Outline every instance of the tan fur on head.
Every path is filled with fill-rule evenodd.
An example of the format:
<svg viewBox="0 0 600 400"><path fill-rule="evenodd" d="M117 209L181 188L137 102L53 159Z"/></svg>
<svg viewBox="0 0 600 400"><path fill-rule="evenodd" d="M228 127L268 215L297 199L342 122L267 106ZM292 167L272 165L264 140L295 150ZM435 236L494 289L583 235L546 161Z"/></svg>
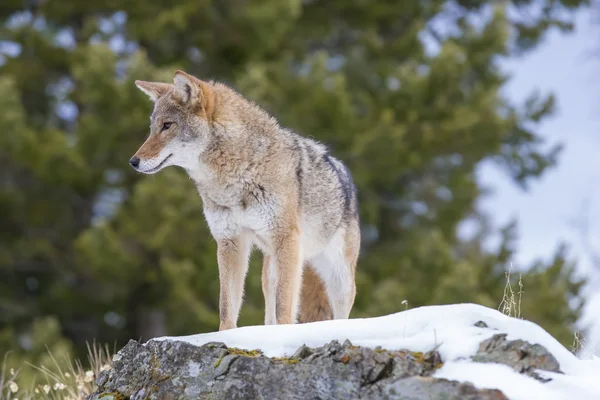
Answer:
<svg viewBox="0 0 600 400"><path fill-rule="evenodd" d="M201 94L201 90L197 82L199 80L193 77L182 71L179 70L174 73L174 85L175 89L174 94L179 101L183 104L194 106L196 102L200 100Z"/></svg>
<svg viewBox="0 0 600 400"><path fill-rule="evenodd" d="M174 85L175 89L174 94L179 101L189 107L198 111L202 112L207 120L211 120L214 112L215 100L214 92L209 84L184 72L185 71L177 70L174 75Z"/></svg>
<svg viewBox="0 0 600 400"><path fill-rule="evenodd" d="M140 90L149 96L154 103L173 88L174 90L173 94L177 98L179 102L193 108L197 106L198 110L203 113L205 118L211 121L215 110L215 94L210 84L199 79L180 70L177 70L174 75L174 84L136 80L135 83Z"/></svg>
<svg viewBox="0 0 600 400"><path fill-rule="evenodd" d="M198 79L182 71L176 71L173 80L173 84L158 82L136 81L136 86L151 98L154 103L154 111L151 118L151 127L149 137L131 159L139 161L132 164L140 172L149 174L157 172L163 168L174 164L189 170L194 169L198 166L199 158L203 148L209 145L211 141L210 128L215 114L216 96L211 84Z"/></svg>
<svg viewBox="0 0 600 400"><path fill-rule="evenodd" d="M161 97L169 91L172 85L165 83L154 82L150 82L138 80L136 80L135 83L138 88L143 92L148 95L153 102L155 102Z"/></svg>

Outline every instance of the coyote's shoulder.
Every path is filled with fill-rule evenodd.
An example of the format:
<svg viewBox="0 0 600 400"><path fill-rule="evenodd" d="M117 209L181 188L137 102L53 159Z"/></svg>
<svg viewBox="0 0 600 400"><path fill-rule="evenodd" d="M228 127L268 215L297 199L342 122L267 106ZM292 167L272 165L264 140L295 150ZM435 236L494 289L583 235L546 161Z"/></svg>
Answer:
<svg viewBox="0 0 600 400"><path fill-rule="evenodd" d="M221 284L220 307L222 329L235 327L242 301L244 281L251 247L255 244L263 253L263 288L266 304L265 323L294 323L299 315L300 321L348 317L355 295L354 273L360 245L360 237L356 191L349 171L343 163L330 154L324 145L284 128L267 112L223 84L202 81L182 72L177 72L173 84L136 81L137 85L155 101L150 136L129 162L140 172L154 173L171 164L184 168L195 182L203 202L205 216L213 236L218 244L218 260Z"/></svg>

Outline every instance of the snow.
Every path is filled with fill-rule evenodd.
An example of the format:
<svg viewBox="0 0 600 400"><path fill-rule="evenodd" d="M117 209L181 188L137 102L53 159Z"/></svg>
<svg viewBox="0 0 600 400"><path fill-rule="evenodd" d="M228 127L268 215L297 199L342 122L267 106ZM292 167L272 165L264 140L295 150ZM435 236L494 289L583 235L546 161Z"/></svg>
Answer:
<svg viewBox="0 0 600 400"><path fill-rule="evenodd" d="M509 366L503 364L487 363L476 363L464 361L452 361L445 364L435 375L436 377L459 381L472 381L478 388L499 389L510 399L535 399L554 400L565 399L545 384L522 374L515 373Z"/></svg>
<svg viewBox="0 0 600 400"><path fill-rule="evenodd" d="M336 320L294 325L249 326L220 332L174 337L161 337L152 340L178 340L199 346L211 342L224 342L227 346L251 350L260 349L266 356L275 357L291 356L302 344L312 347L318 347L335 340L342 342L347 339L356 345L374 348L378 346L391 350L405 349L424 352L437 348L445 365L435 373L436 377L469 382L480 388L497 388L511 399L518 400L542 399L549 400L575 399L582 400L600 400L600 358L594 357L588 360L579 359L564 347L546 331L534 323L525 320L508 317L496 310L473 304L458 304L421 307L381 317L360 319ZM543 383L514 371L507 365L476 363L469 358L476 353L480 342L498 333L507 333L507 340L520 339L543 346L558 359L562 374L537 371L541 376L552 378L551 382ZM489 328L480 328L473 325L479 321L484 321Z"/></svg>

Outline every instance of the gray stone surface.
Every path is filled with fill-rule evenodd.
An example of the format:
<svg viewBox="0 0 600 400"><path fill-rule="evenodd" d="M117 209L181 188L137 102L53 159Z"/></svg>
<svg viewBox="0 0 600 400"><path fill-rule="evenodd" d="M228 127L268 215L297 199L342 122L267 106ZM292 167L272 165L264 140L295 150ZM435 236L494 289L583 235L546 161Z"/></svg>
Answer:
<svg viewBox="0 0 600 400"><path fill-rule="evenodd" d="M492 362L505 364L513 368L517 372L526 374L543 382L547 381L534 372L537 369L561 373L559 364L555 357L542 346L538 344L531 344L522 340L506 341L506 334L496 334L489 339L482 342L476 355L472 357L473 361L486 363Z"/></svg>
<svg viewBox="0 0 600 400"><path fill-rule="evenodd" d="M210 343L199 347L176 341L152 341L144 345L131 340L116 356L111 370L103 372L97 379L98 390L87 398L91 400L158 399L358 399L397 399L412 400L429 399L502 400L507 398L499 390L476 389L472 384L433 378L433 373L444 363L437 352L419 353L407 351L392 351L354 346L348 341L342 344L335 341L318 348L300 347L291 358L268 358L259 352L228 348L223 343ZM480 362L502 362L521 372L536 376L532 371L537 368L559 371L558 363L543 347L520 341L507 342L505 335L497 335L481 343L479 351L473 359Z"/></svg>

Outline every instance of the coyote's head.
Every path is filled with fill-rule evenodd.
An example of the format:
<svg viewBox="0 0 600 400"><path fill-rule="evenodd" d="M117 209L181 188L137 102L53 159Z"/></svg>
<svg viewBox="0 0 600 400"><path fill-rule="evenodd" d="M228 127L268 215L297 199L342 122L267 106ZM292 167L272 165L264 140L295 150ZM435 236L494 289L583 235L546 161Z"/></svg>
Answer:
<svg viewBox="0 0 600 400"><path fill-rule="evenodd" d="M129 161L130 165L139 172L152 174L170 165L175 165L188 169L193 169L197 166L200 154L209 143L210 133L210 125L214 110L214 93L210 85L182 71L176 71L173 84L155 82L135 81L137 87L149 96L155 104L150 120L150 134L148 138Z"/></svg>

